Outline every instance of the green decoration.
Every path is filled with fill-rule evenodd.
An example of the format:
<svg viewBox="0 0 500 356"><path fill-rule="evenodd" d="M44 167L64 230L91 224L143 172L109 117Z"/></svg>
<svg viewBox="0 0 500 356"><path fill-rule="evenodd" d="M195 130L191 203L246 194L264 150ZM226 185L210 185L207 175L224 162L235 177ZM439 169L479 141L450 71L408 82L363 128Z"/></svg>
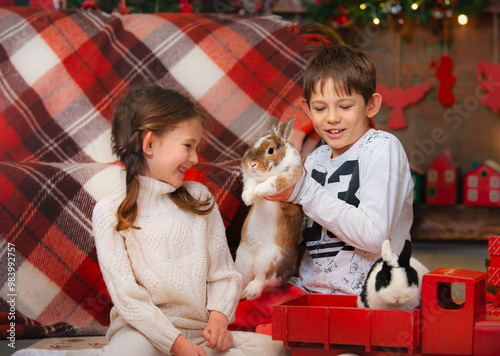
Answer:
<svg viewBox="0 0 500 356"><path fill-rule="evenodd" d="M432 19L441 19L459 14L463 14L469 16L473 16L482 10L486 0L376 0L357 1L323 0L302 0L303 5L307 11L309 21L327 24L336 17L344 15L355 21L359 21L363 23L372 22L377 19L382 25L390 22L391 18L396 17L402 17L417 23L424 23Z"/></svg>

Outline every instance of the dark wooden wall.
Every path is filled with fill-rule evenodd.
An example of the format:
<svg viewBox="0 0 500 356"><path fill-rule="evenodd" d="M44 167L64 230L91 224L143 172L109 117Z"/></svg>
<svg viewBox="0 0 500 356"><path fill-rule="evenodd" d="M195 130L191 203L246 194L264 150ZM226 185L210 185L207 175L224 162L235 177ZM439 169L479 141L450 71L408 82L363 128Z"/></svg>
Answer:
<svg viewBox="0 0 500 356"><path fill-rule="evenodd" d="M432 87L423 100L406 108L404 112L407 120L407 128L399 130L393 130L387 126L391 109L384 105L375 120L378 127L393 133L402 141L411 163L425 171L431 160L444 149L450 149L462 172L466 172L472 168L473 161L480 163L489 158L500 163L500 116L489 107L482 104L480 100L486 93L480 90L476 74L477 67L480 61L494 62L493 27L492 14L483 13L463 27L454 22L450 22L446 49L442 41L446 35L442 33L434 33L431 26L408 26L401 38L399 57L396 33L389 27L377 29L369 25L362 27L358 35L366 49L375 60L378 72L378 83L392 88L397 84L398 61L400 57L399 85L404 89L413 85L430 83ZM443 106L437 99L439 84L434 69L430 64L434 60L438 65L441 57L446 52L453 60L452 74L456 77L456 82L452 88L456 102L453 106ZM494 95L500 100L500 82L493 84L497 91ZM500 80L500 63L496 68Z"/></svg>

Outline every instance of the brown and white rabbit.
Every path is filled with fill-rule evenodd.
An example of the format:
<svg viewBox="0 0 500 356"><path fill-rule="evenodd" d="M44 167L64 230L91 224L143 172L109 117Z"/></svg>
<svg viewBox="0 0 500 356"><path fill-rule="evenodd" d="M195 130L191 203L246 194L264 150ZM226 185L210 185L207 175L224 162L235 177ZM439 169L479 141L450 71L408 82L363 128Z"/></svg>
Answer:
<svg viewBox="0 0 500 356"><path fill-rule="evenodd" d="M361 293L358 297L357 302L359 308L365 308L410 310L420 306L421 296L421 288L423 275L430 271L416 259L411 257L412 249L412 245L410 241L406 240L402 251L399 256L391 251L390 240L385 240L382 245L381 258L374 263L369 272Z"/></svg>
<svg viewBox="0 0 500 356"><path fill-rule="evenodd" d="M293 186L300 178L304 172L304 168L299 150L288 141L292 129L294 118L280 124L278 118L271 118L266 131L244 155L242 163L243 188L242 199L246 205L252 206L243 225L240 244L236 252L235 266L242 275L243 279L243 290L240 298L251 300L260 297L263 291L269 291L287 282L294 273L298 255L298 245L301 234L303 215L302 208L298 205L277 201L267 201L264 197L276 194Z"/></svg>

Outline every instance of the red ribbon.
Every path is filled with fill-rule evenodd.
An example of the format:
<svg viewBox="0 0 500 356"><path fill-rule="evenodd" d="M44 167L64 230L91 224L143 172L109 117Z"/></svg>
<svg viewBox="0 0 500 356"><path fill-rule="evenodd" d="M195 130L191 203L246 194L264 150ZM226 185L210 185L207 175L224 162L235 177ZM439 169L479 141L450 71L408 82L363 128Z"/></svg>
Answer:
<svg viewBox="0 0 500 356"><path fill-rule="evenodd" d="M489 303L493 303L492 307L496 308L500 307L500 289L499 289L496 294L497 295L493 295L492 293L487 292L486 295L486 301Z"/></svg>

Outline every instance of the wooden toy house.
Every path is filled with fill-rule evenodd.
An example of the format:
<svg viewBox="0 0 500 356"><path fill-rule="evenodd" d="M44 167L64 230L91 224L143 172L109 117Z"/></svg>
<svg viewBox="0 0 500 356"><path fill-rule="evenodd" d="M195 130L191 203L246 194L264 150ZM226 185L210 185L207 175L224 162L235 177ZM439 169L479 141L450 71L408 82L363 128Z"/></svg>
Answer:
<svg viewBox="0 0 500 356"><path fill-rule="evenodd" d="M468 205L485 206L500 206L500 165L494 161L488 160L482 164L465 174L464 185L464 204Z"/></svg>
<svg viewBox="0 0 500 356"><path fill-rule="evenodd" d="M452 158L450 150L444 150L441 154L434 159L427 167L426 184L426 203L433 205L445 205L457 203L457 195L458 165Z"/></svg>
<svg viewBox="0 0 500 356"><path fill-rule="evenodd" d="M419 168L412 165L410 165L411 172L411 176L414 184L413 193L414 191L414 196L413 203L415 204L419 204L424 202L425 177L425 172Z"/></svg>

